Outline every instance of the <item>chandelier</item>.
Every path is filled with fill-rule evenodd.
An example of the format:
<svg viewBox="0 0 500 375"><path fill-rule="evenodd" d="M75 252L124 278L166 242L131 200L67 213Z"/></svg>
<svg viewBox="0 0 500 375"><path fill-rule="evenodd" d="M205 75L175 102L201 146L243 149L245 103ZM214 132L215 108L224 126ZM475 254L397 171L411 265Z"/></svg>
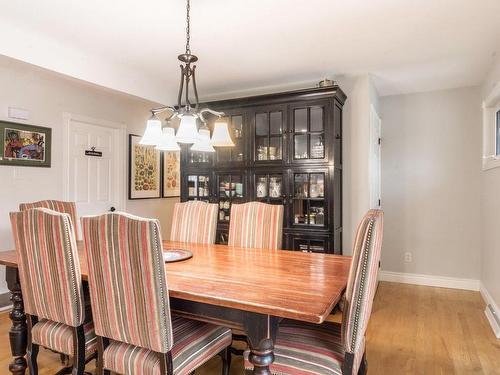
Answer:
<svg viewBox="0 0 500 375"><path fill-rule="evenodd" d="M187 0L186 13L186 47L185 52L177 57L181 62L181 76L178 94L177 106L164 106L151 109L151 118L147 121L146 130L140 142L143 145L155 146L156 149L164 151L180 151L179 144L191 144L191 150L201 152L215 152L214 147L226 147L234 145L229 133L228 124L220 119L225 113L205 108L199 108L199 103L195 72L196 68L195 63L199 58L191 53L190 44L190 0ZM207 124L206 114L218 115L218 119L215 123L212 134ZM181 119L177 132L169 125L174 118ZM165 111L170 113L165 120L166 124L162 128L162 122L157 116ZM190 86L194 95L194 103L190 98Z"/></svg>

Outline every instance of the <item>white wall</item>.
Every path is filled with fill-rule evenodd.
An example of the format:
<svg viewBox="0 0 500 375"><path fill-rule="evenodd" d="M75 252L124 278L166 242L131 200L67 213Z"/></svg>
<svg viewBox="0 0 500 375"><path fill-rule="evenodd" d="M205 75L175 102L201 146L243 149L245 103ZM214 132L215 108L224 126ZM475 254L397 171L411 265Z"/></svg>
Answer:
<svg viewBox="0 0 500 375"><path fill-rule="evenodd" d="M53 131L52 148L52 165L51 169L41 168L16 168L8 166L0 166L0 251L12 249L13 245L8 213L17 210L19 202L34 201L45 199L62 199L62 151L58 146L62 141L63 112L81 115L126 124L128 133L142 133L151 107L155 104L141 99L119 93L59 75L0 55L0 118L7 120L7 107L14 106L30 110L29 124L51 127ZM170 229L172 205L178 199L127 201L127 211L140 215L160 218L164 237L167 238ZM0 294L6 292L4 267L0 267ZM121 167L128 171L127 165L128 160L124 159Z"/></svg>
<svg viewBox="0 0 500 375"><path fill-rule="evenodd" d="M481 172L481 177L482 189L481 193L482 255L482 280L483 284L494 300L497 306L500 306L500 227L499 223L500 211L500 168L495 168ZM481 89L481 99L486 98L496 83L500 81L500 61L497 61L486 78Z"/></svg>
<svg viewBox="0 0 500 375"><path fill-rule="evenodd" d="M347 255L351 254L356 229L359 222L370 207L369 174L370 113L370 106L373 105L376 111L380 114L378 94L374 86L370 75L362 75L354 78L339 80L339 85L348 96L343 113L343 236L343 253Z"/></svg>
<svg viewBox="0 0 500 375"><path fill-rule="evenodd" d="M382 151L382 192L385 215L385 231L382 258L382 269L387 271L426 274L479 280L481 272L481 216L480 212L481 176L481 129L480 92L478 88L465 88L451 90L385 97L381 98L383 136ZM404 263L404 252L411 252L414 257L411 263Z"/></svg>

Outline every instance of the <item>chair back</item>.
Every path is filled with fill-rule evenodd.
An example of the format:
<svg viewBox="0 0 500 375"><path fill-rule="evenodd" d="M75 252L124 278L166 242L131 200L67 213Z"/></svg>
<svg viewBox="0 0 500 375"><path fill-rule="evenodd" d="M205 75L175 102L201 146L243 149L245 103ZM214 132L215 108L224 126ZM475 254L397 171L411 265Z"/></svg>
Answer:
<svg viewBox="0 0 500 375"><path fill-rule="evenodd" d="M281 205L274 205L257 202L250 202L242 204L233 204L231 207L228 245L247 248L257 248L280 249L282 244L283 228L283 219L284 207Z"/></svg>
<svg viewBox="0 0 500 375"><path fill-rule="evenodd" d="M75 236L77 240L79 239L78 220L77 215L76 204L73 202L69 202L54 200L43 200L38 202L26 203L21 203L18 210L23 211L35 208L47 208L56 212L65 213L69 214L72 221L74 230Z"/></svg>
<svg viewBox="0 0 500 375"><path fill-rule="evenodd" d="M96 335L159 352L166 353L171 349L173 342L168 292L159 222L155 219L147 219L117 212L96 216L82 218L83 236L88 268L91 302Z"/></svg>
<svg viewBox="0 0 500 375"><path fill-rule="evenodd" d="M77 245L73 230L73 224L68 214L56 212L45 208L37 208L27 211L11 213L10 217L19 266L19 275L23 293L24 309L28 314L75 327L79 326L85 321L84 311L83 290Z"/></svg>
<svg viewBox="0 0 500 375"><path fill-rule="evenodd" d="M170 239L172 241L188 242L192 243L209 244L215 243L217 223L217 214L218 208L217 204L212 204L200 201L190 201L182 203L176 203L174 207L173 218Z"/></svg>
<svg viewBox="0 0 500 375"><path fill-rule="evenodd" d="M363 354L361 351L364 343L364 338L371 312L376 287L383 233L383 212L380 210L370 210L364 217L358 227L353 249L352 262L349 275L345 297L343 312L342 337L345 351L354 355L354 364L359 363Z"/></svg>

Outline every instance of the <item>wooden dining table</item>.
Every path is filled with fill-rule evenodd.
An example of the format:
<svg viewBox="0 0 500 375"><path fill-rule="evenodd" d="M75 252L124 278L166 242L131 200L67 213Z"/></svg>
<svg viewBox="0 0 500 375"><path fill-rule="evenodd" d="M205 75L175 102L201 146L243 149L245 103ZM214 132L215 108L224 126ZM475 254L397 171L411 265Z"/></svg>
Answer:
<svg viewBox="0 0 500 375"><path fill-rule="evenodd" d="M225 326L246 332L251 352L248 359L254 366L253 374L270 374L269 366L274 360L274 343L279 327L279 322L284 318L319 324L323 323L340 299L346 287L351 258L337 255L278 250L241 248L222 245L203 245L164 241L164 249L188 249L194 254L189 260L166 264L167 280L172 311L176 314L189 318ZM25 374L27 366L26 362L27 328L15 251L0 252L0 264L6 266L6 277L13 304L11 314L10 344L13 359L9 366L11 374ZM78 242L82 279L86 282L88 276L86 260L82 242Z"/></svg>

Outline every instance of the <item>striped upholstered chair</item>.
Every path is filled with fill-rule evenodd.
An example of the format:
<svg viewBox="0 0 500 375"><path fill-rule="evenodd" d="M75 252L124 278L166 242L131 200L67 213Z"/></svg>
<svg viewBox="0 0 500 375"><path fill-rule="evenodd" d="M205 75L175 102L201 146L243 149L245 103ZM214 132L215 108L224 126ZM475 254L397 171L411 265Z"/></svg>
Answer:
<svg viewBox="0 0 500 375"><path fill-rule="evenodd" d="M74 358L72 367L64 369L62 373L83 374L86 362L95 356L97 343L90 311L85 311L83 290L78 253L72 222L68 214L60 213L44 208L38 208L10 214L11 221L18 259L20 280L23 294L24 306L28 322L28 347L27 360L31 375L38 375L37 355L40 346Z"/></svg>
<svg viewBox="0 0 500 375"><path fill-rule="evenodd" d="M217 214L218 208L217 204L212 204L200 201L190 201L182 203L176 203L174 207L173 218L170 239L172 241L187 242L205 244L212 244L215 242L217 222Z"/></svg>
<svg viewBox="0 0 500 375"><path fill-rule="evenodd" d="M35 208L47 208L54 211L62 213L68 213L72 221L76 239L78 240L79 238L77 210L76 209L76 204L73 202L69 202L54 200L43 200L38 202L26 203L21 203L18 210L23 211Z"/></svg>
<svg viewBox="0 0 500 375"><path fill-rule="evenodd" d="M367 374L367 365L365 353L365 334L371 312L376 287L377 273L380 256L383 231L383 213L379 210L370 210L365 216L358 227L353 252L353 257L345 295L342 324L326 323L319 325L285 320L280 326L275 346L275 361L270 367L272 374L289 375L342 375ZM245 351L245 367L250 370L253 366L248 360L249 353Z"/></svg>
<svg viewBox="0 0 500 375"><path fill-rule="evenodd" d="M159 222L153 219L145 219L121 213L109 213L99 216L82 218L83 235L87 259L92 307L98 339L98 363L97 374L109 374L110 372L129 375L182 375L189 374L215 355L220 354L224 360L223 374L228 375L230 360L228 347L231 343L231 329L178 317L171 317L169 303L169 299Z"/></svg>
<svg viewBox="0 0 500 375"><path fill-rule="evenodd" d="M283 228L283 217L284 207L281 205L274 205L257 202L250 202L242 204L233 204L231 207L228 245L237 247L252 248L280 249L282 244Z"/></svg>

